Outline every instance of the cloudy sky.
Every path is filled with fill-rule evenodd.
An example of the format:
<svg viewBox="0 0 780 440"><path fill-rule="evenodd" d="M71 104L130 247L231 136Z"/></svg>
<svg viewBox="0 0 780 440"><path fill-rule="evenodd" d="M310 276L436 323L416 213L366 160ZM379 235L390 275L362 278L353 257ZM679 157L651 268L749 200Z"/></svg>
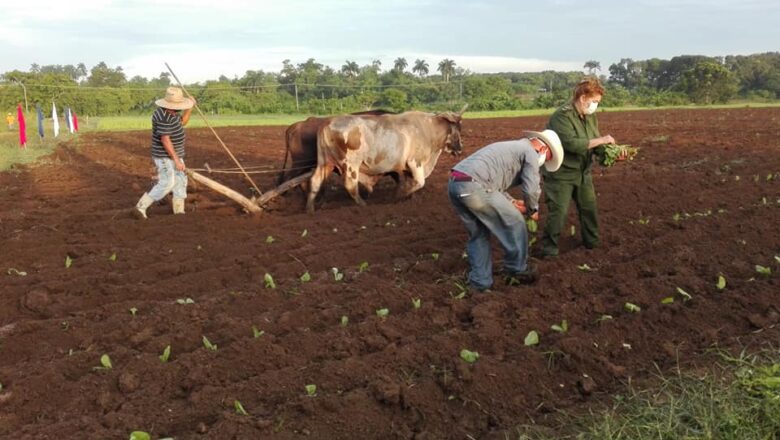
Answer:
<svg viewBox="0 0 780 440"><path fill-rule="evenodd" d="M8 1L0 9L0 72L16 69L28 70L31 64L75 64L83 61L88 68L103 60L111 67L121 66L128 76L157 77L168 61L184 82L243 75L246 70L280 71L284 58L297 64L311 58L337 69L348 59L365 65L378 58L387 69L396 57L405 57L411 65L417 57L427 60L433 72L441 58L453 58L457 65L475 72L566 70L580 70L586 60L598 60L604 69L621 58L645 59L656 57L667 59L680 54L722 55L780 51L780 1L776 0L446 0L221 0L48 0Z"/></svg>

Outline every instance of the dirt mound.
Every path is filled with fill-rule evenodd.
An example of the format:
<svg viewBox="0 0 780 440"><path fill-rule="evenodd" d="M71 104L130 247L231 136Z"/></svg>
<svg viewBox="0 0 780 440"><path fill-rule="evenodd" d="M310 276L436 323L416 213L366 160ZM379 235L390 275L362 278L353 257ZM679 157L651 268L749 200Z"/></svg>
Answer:
<svg viewBox="0 0 780 440"><path fill-rule="evenodd" d="M132 219L127 211L150 186L154 172L149 159L147 132L84 135L32 169L0 174L0 292L0 438L127 438L132 430L148 430L156 437L232 439L283 438L491 438L560 410L572 410L621 388L625 380L643 380L656 372L694 361L711 345L733 347L750 334L777 342L780 238L780 108L602 113L601 130L641 149L637 160L595 172L604 246L590 251L579 246L578 230L562 238L561 257L540 262L541 280L532 287L505 287L499 283L491 294L460 297L465 232L446 198L446 172L457 159L443 156L425 188L409 200L395 202L393 180L382 181L363 209L356 206L334 180L313 217L304 213L304 196L296 190L277 201L269 212L252 218L208 189L191 187L187 216L172 216L170 202L151 207L146 223ZM279 167L283 158L283 128L220 128L220 134L245 166ZM522 129L542 129L545 117L464 121L466 153L492 141L517 137ZM226 168L233 166L206 130L191 130L188 166ZM248 195L249 184L237 174L211 176ZM469 365L458 357L463 347L481 353L478 362ZM522 343L530 329L540 332L540 345L526 348ZM276 174L254 174L261 189L271 188ZM98 368L102 354L109 354L113 369ZM569 323L566 334L549 329L564 319ZM771 276L755 272L756 264L772 268ZM237 415L234 401L240 401L249 415ZM158 359L168 345L172 350L167 363ZM637 314L625 310L626 302L642 307ZM720 274L728 281L723 291L715 286ZM273 276L275 288L266 287L265 274ZM215 351L204 348L203 336L216 346ZM386 318L375 312L386 307Z"/></svg>

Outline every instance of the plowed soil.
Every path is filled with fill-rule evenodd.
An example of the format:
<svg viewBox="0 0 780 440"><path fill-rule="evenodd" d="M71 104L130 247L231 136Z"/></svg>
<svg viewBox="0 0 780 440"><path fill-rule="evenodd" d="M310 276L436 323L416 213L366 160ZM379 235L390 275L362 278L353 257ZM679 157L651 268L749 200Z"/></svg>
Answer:
<svg viewBox="0 0 780 440"><path fill-rule="evenodd" d="M541 278L533 287L505 287L499 277L492 293L461 296L465 231L446 199L447 170L459 159L444 155L424 188L410 199L395 201L393 180L382 181L363 209L355 205L333 177L314 215L304 213L304 196L298 189L276 200L266 212L252 217L215 192L191 184L186 216L172 216L170 202L151 207L149 221L133 220L128 211L153 182L148 132L86 134L63 146L38 166L0 173L0 439L126 439L134 429L177 439L224 439L501 438L560 411L575 412L624 389L626 382L648 380L655 372L700 363L710 347L747 348L778 340L780 249L780 108L648 111L599 114L602 133L641 148L638 159L595 171L603 246L591 251L580 246L574 208L558 258L538 262ZM277 169L282 163L284 126L217 129L243 165ZM490 142L518 137L522 129L543 129L546 117L464 121L466 154ZM188 130L190 168L231 168L232 163L207 130ZM212 174L214 178L249 196L249 183L237 174ZM273 188L275 173L252 174L261 189ZM473 365L458 356L464 348L480 353ZM539 346L523 345L530 330L540 333ZM102 354L109 354L113 369L99 368ZM554 332L550 326L568 322L568 333ZM627 301L642 308L634 314L623 308ZM168 345L172 350L167 363L158 359ZM715 287L719 274L728 282L722 291ZM771 275L758 274L755 265L771 268ZM237 414L234 401L240 401L248 415ZM266 287L265 274L272 275L276 288ZM203 336L218 348L204 349ZM317 385L314 395L307 395L308 384Z"/></svg>

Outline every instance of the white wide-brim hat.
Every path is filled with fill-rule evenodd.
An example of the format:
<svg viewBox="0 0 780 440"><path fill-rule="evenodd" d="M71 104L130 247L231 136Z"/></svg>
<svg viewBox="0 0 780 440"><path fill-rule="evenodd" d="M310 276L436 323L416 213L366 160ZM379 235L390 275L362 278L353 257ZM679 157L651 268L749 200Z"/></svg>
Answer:
<svg viewBox="0 0 780 440"><path fill-rule="evenodd" d="M552 159L548 161L545 161L544 166L547 171L554 172L559 169L563 161L564 154L561 142L559 136L552 130L548 129L541 132L532 131L528 130L524 131L524 135L528 138L537 137L550 147L552 154Z"/></svg>
<svg viewBox="0 0 780 440"><path fill-rule="evenodd" d="M168 87L166 90L166 94L164 98L156 100L155 104L160 107L173 110L184 110L192 108L194 104L192 99L184 97L181 89L177 87Z"/></svg>

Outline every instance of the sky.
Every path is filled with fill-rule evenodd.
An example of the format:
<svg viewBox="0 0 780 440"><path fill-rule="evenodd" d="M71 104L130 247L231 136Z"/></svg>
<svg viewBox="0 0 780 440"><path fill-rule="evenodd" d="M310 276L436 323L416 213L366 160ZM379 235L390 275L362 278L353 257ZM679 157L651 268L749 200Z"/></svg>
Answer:
<svg viewBox="0 0 780 440"><path fill-rule="evenodd" d="M129 79L137 74L148 78L160 76L168 62L183 82L194 82L225 77L240 77L248 70L280 71L285 58L298 65L310 58L338 70L348 60L364 65L378 58L384 70L390 69L395 58L404 57L411 67L415 59L426 59L433 74L440 60L449 58L472 72L530 72L546 70L582 70L586 60L598 60L604 73L623 57L639 60L657 57L667 59L679 55L741 55L780 50L780 1L776 0L488 0L220 0L36 0L20 1L4 0L0 10L0 73L16 69L27 71L34 62L39 65L84 63L89 68L102 61L112 67L121 66Z"/></svg>

